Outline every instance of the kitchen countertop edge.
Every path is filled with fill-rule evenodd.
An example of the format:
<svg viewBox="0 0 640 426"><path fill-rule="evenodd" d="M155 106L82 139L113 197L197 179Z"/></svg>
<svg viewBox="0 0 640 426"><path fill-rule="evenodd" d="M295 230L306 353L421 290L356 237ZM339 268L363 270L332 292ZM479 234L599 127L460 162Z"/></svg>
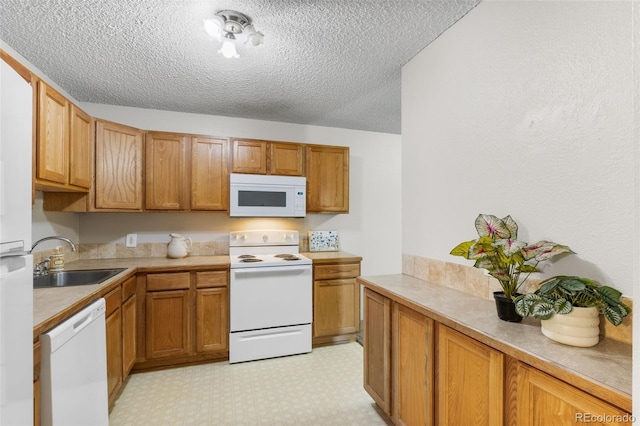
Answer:
<svg viewBox="0 0 640 426"><path fill-rule="evenodd" d="M438 285L404 274L365 276L358 277L359 283L382 295L409 307L439 322L510 356L564 381L631 413L632 408L631 393L632 350L631 345L602 337L599 344L591 348L577 348L551 341L540 332L540 321L532 318L526 318L520 323L510 323L497 318L494 302L443 286Z"/></svg>
<svg viewBox="0 0 640 426"><path fill-rule="evenodd" d="M196 256L179 259L156 258L85 259L66 263L66 270L108 269L117 268L125 268L122 272L98 284L55 288L38 288L33 291L33 337L35 342L41 334L49 330L89 304L110 292L113 288L137 273L152 272L168 272L180 270L186 268L207 270L225 268L229 268L229 256Z"/></svg>

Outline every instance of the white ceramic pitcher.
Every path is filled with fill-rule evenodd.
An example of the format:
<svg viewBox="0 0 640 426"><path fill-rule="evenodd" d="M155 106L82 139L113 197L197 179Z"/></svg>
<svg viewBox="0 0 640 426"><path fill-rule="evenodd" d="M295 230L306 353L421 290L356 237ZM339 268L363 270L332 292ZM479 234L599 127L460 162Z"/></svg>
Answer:
<svg viewBox="0 0 640 426"><path fill-rule="evenodd" d="M179 234L172 233L168 235L171 237L171 238L167 246L167 256L171 258L182 258L188 255L192 242L189 237L185 237Z"/></svg>

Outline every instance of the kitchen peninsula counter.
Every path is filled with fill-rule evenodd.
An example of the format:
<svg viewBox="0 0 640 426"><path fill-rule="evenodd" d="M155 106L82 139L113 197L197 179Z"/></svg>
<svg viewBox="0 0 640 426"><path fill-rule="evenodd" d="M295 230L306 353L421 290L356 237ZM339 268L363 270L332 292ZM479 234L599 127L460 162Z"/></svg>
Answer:
<svg viewBox="0 0 640 426"><path fill-rule="evenodd" d="M526 318L520 323L511 323L498 319L494 302L480 298L449 288L433 284L408 275L395 275L367 276L357 278L359 283L377 293L416 311L516 359L543 371L631 413L632 375L632 345L604 338L596 346L589 348L577 348L555 342L545 337L540 330L540 321L532 318Z"/></svg>
<svg viewBox="0 0 640 426"><path fill-rule="evenodd" d="M139 272L158 271L168 272L187 269L194 270L200 269L204 270L229 266L229 256L189 256L181 259L159 258L128 258L106 259L85 259L66 263L65 270L107 269L124 268L125 270L100 284L49 288L35 288L33 292L33 309L34 339L44 332L50 329L85 306L108 293L116 285Z"/></svg>

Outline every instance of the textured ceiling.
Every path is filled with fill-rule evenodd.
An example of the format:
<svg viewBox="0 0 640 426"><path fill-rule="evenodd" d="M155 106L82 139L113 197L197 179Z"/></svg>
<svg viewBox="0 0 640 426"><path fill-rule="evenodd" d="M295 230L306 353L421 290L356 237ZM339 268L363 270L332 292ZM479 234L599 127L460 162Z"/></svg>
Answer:
<svg viewBox="0 0 640 426"><path fill-rule="evenodd" d="M80 102L86 102L314 125L400 134L401 67L477 4L481 0L321 0L317 1L247 0L240 1L194 0L1 0L0 5L0 38ZM240 59L227 59L218 54L219 44L204 31L202 22L222 9L238 10L251 18L256 29L265 34L264 44L256 48L239 49Z"/></svg>

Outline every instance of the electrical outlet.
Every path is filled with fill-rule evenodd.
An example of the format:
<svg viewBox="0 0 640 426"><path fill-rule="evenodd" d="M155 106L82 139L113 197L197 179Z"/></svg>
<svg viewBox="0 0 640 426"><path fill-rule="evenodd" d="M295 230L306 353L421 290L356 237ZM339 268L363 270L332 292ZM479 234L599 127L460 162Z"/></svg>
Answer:
<svg viewBox="0 0 640 426"><path fill-rule="evenodd" d="M126 237L125 246L131 248L135 248L137 245L137 234L127 234Z"/></svg>

